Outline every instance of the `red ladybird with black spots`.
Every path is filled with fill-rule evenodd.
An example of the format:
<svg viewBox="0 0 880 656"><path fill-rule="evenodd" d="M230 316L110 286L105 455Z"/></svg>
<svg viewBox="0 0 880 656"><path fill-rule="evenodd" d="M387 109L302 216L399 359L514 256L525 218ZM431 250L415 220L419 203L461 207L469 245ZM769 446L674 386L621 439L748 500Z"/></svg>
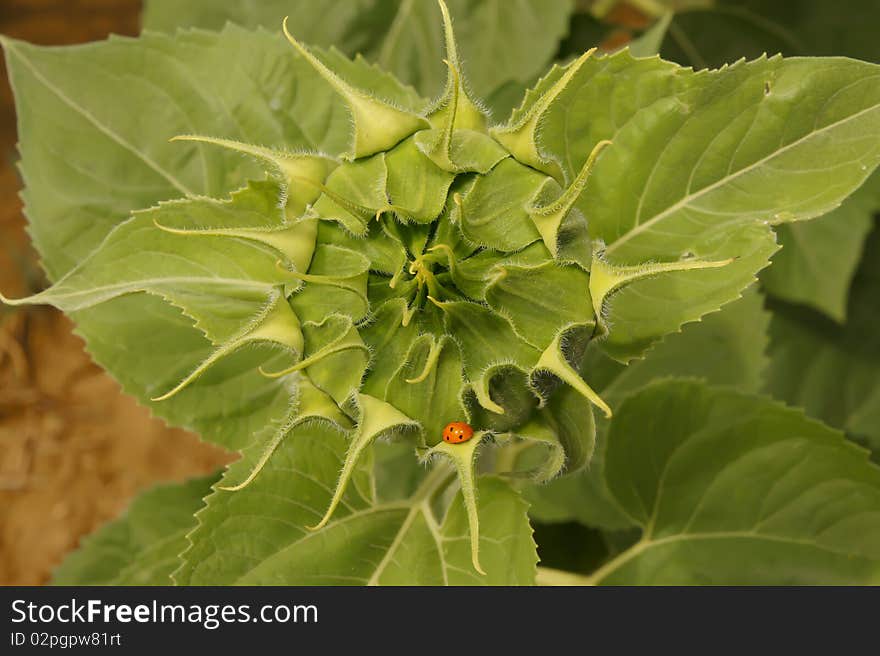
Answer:
<svg viewBox="0 0 880 656"><path fill-rule="evenodd" d="M468 424L464 422L451 422L445 426L442 437L445 442L452 444L457 444L465 442L471 439L474 435L474 429Z"/></svg>

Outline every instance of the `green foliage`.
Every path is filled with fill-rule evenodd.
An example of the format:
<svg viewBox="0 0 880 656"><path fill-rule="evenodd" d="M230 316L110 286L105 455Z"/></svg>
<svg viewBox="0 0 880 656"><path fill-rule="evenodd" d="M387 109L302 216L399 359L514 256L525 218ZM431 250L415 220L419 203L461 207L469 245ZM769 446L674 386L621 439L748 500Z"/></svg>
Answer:
<svg viewBox="0 0 880 656"><path fill-rule="evenodd" d="M814 221L780 226L777 231L782 248L773 258L773 265L762 273L761 280L765 289L776 298L813 307L839 323L847 322L847 303L853 278L863 251L865 240L873 225L873 216L880 207L880 182L876 173L838 208Z"/></svg>
<svg viewBox="0 0 880 656"><path fill-rule="evenodd" d="M876 584L880 578L880 470L868 462L866 452L846 441L839 433L771 401L732 392L710 390L696 383L653 384L624 403L611 429L605 469L610 491L625 513L643 529L641 540L597 569L587 581L602 584Z"/></svg>
<svg viewBox="0 0 880 656"><path fill-rule="evenodd" d="M764 53L781 53L785 55L838 55L880 63L880 49L872 27L880 18L880 6L872 0L853 0L844 6L817 0L795 0L783 3L763 2L759 0L718 0L694 7L686 7L673 19L661 52L668 59L702 68L731 63L743 57L757 57ZM880 210L880 182L875 176L868 180L862 189L832 214L810 223L780 226L777 231L782 250L774 256L774 266L762 275L762 282L771 294L783 300L805 304L817 309L839 322L844 322L848 290L859 261L872 216Z"/></svg>
<svg viewBox="0 0 880 656"><path fill-rule="evenodd" d="M763 309L763 298L753 286L741 299L726 306L719 312L706 316L701 322L689 324L679 333L670 335L646 354L644 358L625 366L596 349L589 350L582 366L596 381L597 389L614 407L655 380L670 377L699 379L716 386L728 386L746 392L760 392L763 385L763 375L768 362L766 354L769 344L767 333L771 315ZM596 448L589 468L557 479L544 486L530 486L524 494L531 503L530 516L545 522L575 521L612 530L632 526L632 521L623 514L609 494L604 479L604 462L609 422L599 422Z"/></svg>
<svg viewBox="0 0 880 656"><path fill-rule="evenodd" d="M767 378L767 389L773 395L842 430L876 450L880 450L880 335L878 331L880 319L880 233L875 227L868 241L862 264L855 277L850 296L846 325L840 326L805 308L784 304L776 305L770 329L771 343L771 364Z"/></svg>
<svg viewBox="0 0 880 656"><path fill-rule="evenodd" d="M154 412L242 455L209 494L207 482L151 493L62 568L58 581L160 581L171 571L166 557L180 555L173 578L179 584L530 584L536 580L536 553L528 515L546 522L575 520L604 530L643 527L643 538L595 572L592 582L876 582L878 472L836 432L753 393L763 386L768 323L775 338L769 388L792 403L808 398L787 378L814 345L765 309L753 282L779 248L775 236L808 242L764 281L772 293L839 313L851 260L813 269L813 282L793 273L824 242L799 223L818 216L849 250L857 248L875 199L866 183L880 161L880 92L878 66L849 59L763 57L700 73L654 57L589 52L548 70L515 104L509 90L537 77L566 28L570 2L541 3L541 28L534 26L534 1L439 3L366 1L341 5L319 26L312 3L286 3L282 38L274 2L260 16L235 3L190 3L180 21L217 28L226 18L269 29L182 30L69 48L45 48L4 40L19 113L26 211L52 287L9 304L49 303L71 314L93 357ZM808 412L871 440L877 399L869 392L828 409L806 402ZM871 268L853 293L847 333L820 336L831 350L877 323L864 300L876 279ZM155 547L129 536L148 523L165 494L182 510L155 529L168 545ZM127 566L92 560L127 539L140 554ZM470 423L474 437L459 444L441 440L445 424ZM170 29L167 3L152 0L146 26ZM671 22L668 15L643 36L642 52L656 49ZM490 116L479 95L515 106L508 117ZM833 365L873 372L872 346L857 362ZM824 487L853 501L825 508ZM832 526L824 530L807 519L820 512ZM668 376L703 380L655 385Z"/></svg>
<svg viewBox="0 0 880 656"><path fill-rule="evenodd" d="M289 16L291 30L296 37L316 46L337 47L349 55L361 54L428 96L438 95L442 90L447 71L437 55L443 47L443 29L436 3L431 0L271 0L257 4L241 0L190 0L182 4L173 0L146 0L143 22L144 29L173 33L178 28L193 27L220 30L229 22L250 28L263 27L275 32L285 16ZM464 71L474 89L484 93L489 101L494 92L505 85L522 86L541 73L554 56L559 40L567 33L573 0L450 0L448 4L461 46Z"/></svg>
<svg viewBox="0 0 880 656"><path fill-rule="evenodd" d="M178 556L187 548L186 535L195 525L194 513L202 507L202 500L218 477L212 476L188 481L184 483L159 486L145 492L138 497L122 517L106 525L83 540L79 550L73 553L54 571L51 583L55 585L169 585L171 572L179 566Z"/></svg>
<svg viewBox="0 0 880 656"><path fill-rule="evenodd" d="M342 465L346 447L344 438L338 431L312 424L293 439L283 442L255 482L240 492L216 492L207 499L207 507L197 514L199 526L190 536L191 545L183 557L183 564L173 577L180 584L389 585L418 585L527 584L533 581L536 558L524 502L502 481L492 478L480 478L481 546L487 574L482 577L472 569L467 520L460 502L454 501L445 517L438 519L432 503L455 474L444 466L431 471L410 498L383 503L375 500L372 476L369 467L359 466L333 520L316 532L306 529L320 520L333 492L326 482L333 480ZM235 476L240 464L235 464L226 476Z"/></svg>

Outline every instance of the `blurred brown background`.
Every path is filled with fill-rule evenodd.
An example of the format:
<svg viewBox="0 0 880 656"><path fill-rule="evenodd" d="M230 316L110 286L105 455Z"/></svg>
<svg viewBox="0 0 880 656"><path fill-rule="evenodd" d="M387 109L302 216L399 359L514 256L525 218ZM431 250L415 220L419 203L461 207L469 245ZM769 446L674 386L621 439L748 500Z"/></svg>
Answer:
<svg viewBox="0 0 880 656"><path fill-rule="evenodd" d="M83 536L120 513L138 491L156 482L182 479L211 471L228 460L228 455L185 432L167 428L130 398L122 395L116 383L91 362L68 320L51 308L35 308L15 312L0 307L0 585L32 585L46 583L52 570ZM134 35L139 32L140 0L0 0L0 33L39 44L57 45L99 40L111 33ZM13 297L36 291L45 283L27 237L18 190L15 110L4 63L0 62L0 290Z"/></svg>

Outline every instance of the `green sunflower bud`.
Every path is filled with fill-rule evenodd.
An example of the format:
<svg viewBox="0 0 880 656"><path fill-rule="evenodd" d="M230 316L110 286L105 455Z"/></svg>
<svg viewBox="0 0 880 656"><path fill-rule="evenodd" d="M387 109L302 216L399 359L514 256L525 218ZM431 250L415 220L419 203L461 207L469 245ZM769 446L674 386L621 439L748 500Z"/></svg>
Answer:
<svg viewBox="0 0 880 656"><path fill-rule="evenodd" d="M364 61L303 46L283 27L297 62L349 120L349 139L331 153L288 151L281 144L253 145L219 136L180 136L173 140L220 148L257 161L267 175L223 200L193 196L140 211L110 232L100 247L43 293L10 303L49 303L73 313L135 292L157 296L179 309L211 342L207 356L155 383L153 401L161 403L189 393L242 350L265 349L269 355L252 367L287 396L289 409L269 422L221 489L232 494L254 482L281 445L317 423L347 436L350 445L326 508L310 529L326 528L377 439L409 442L419 462L442 460L429 490L440 493L457 477L470 534L472 567L480 573L478 479L485 472L541 483L589 464L595 431L594 406L609 418L614 410L592 388L582 360L590 343L623 362L638 356L659 337L717 307L744 286L771 249L764 225L732 226L752 239L691 237L684 228L671 228L656 249L640 238L677 209L674 205L620 235L601 222L590 226L589 202L605 202L602 190L594 190L593 171L623 169L630 135L599 131L573 153L552 152L541 139L554 112L606 65L632 65L628 54L599 59L590 52L564 67L554 67L524 98L507 123L494 125L466 81L447 9L441 0L448 74L443 94L432 103ZM649 317L629 300L660 279L668 281L671 306ZM691 299L688 285L703 275L711 288ZM669 121L682 113L670 104ZM719 268L734 281L724 284Z"/></svg>

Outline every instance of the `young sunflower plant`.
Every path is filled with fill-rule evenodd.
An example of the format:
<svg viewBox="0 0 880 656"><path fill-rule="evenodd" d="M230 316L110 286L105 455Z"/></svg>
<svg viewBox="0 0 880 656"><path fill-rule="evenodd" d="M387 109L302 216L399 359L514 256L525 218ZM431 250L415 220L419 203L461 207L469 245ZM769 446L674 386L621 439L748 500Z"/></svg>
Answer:
<svg viewBox="0 0 880 656"><path fill-rule="evenodd" d="M880 162L880 95L874 67L855 61L764 58L714 71L694 72L654 58L586 53L542 76L506 121L494 121L466 80L449 13L441 0L447 78L441 97L430 101L365 60L303 45L284 27L287 52L266 33L228 28L218 35L195 31L111 42L80 55L96 84L120 84L136 56L155 58L169 74L139 72L132 93L156 84L179 109L168 123L189 128L150 143L137 136L137 115L125 121L109 107L73 119L98 126L100 148L136 154L112 173L118 184L93 206L83 200L112 161L64 166L89 189L74 200L25 194L35 239L54 285L13 304L49 303L74 316L93 356L160 415L244 454L218 481L208 480L191 492L200 499L215 485L188 539L173 578L180 583L528 583L534 581L534 545L518 486L540 484L590 466L596 427L617 411L597 394L584 354L595 349L624 364L643 356L657 341L739 297L777 248L772 225L815 217L838 205ZM61 103L78 113L58 74L65 64L53 53L6 41L20 107ZM55 146L32 135L23 145L23 170L28 189L65 173L50 155ZM248 57L244 72L214 68L221 57ZM128 186L133 168L150 170L150 185ZM252 179L225 199L211 194L247 177ZM443 439L448 424L461 425L456 439ZM377 440L407 445L376 451ZM167 110L158 99L144 113ZM66 147L80 138L74 124Z"/></svg>

